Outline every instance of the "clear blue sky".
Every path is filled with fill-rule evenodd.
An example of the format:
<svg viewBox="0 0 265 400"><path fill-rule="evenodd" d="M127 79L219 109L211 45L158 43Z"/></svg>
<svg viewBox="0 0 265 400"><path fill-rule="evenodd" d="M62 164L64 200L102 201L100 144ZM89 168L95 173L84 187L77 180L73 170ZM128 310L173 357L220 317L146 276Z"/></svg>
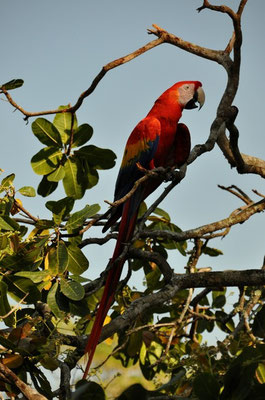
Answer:
<svg viewBox="0 0 265 400"><path fill-rule="evenodd" d="M0 66L2 83L14 78L22 78L25 82L23 87L12 92L14 99L26 109L33 111L55 108L61 104L74 103L81 92L86 89L104 64L135 50L154 38L146 34L153 22L184 39L211 48L224 49L232 32L231 21L224 15L211 12L207 10L198 14L196 10L203 1L157 0L86 0L2 1L0 5L1 17L0 31L1 43L1 61ZM76 209L97 202L106 210L104 199L112 200L115 182L125 143L133 127L148 112L156 98L166 89L179 80L199 80L203 83L206 94L206 103L201 111L185 111L182 120L190 127L193 145L205 142L226 82L225 73L219 65L184 52L177 48L166 44L158 47L130 62L108 73L96 90L85 102L77 115L80 123L88 122L95 128L91 143L114 150L118 157L117 165L113 170L101 172L99 184L92 190L88 191L84 199L76 203ZM229 167L219 149L215 148L212 152L204 155L189 167L186 178L170 195L161 206L169 211L173 221L183 229L193 228L226 217L236 208L243 204L237 199L217 188L217 184L228 185L235 184L248 193L254 188L264 193L264 184L258 176L240 176ZM264 45L265 29L264 25L265 5L264 0L249 1L244 12L243 23L244 42L242 50L241 84L235 103L241 109L236 123L240 131L240 147L242 152L264 158ZM26 185L37 186L41 179L32 172L29 160L42 146L32 134L30 124L26 125L19 111L14 113L10 104L0 101L0 125L2 141L0 152L0 166L7 174L16 172L16 188ZM212 266L214 270L229 269L260 268L264 254L264 215L257 215L241 226L234 227L226 239L212 241L213 246L222 249L224 256L214 259L204 255L199 266ZM113 242L104 249L95 247L86 251L91 262L90 277L97 276L104 268L111 255ZM46 201L64 197L63 191L59 191L47 198L24 199L24 206L40 217L47 215L44 205ZM187 259L175 253L171 253L172 266L176 272L182 272ZM240 1L216 0L216 4L225 3L236 9ZM92 229L87 235L94 236Z"/></svg>

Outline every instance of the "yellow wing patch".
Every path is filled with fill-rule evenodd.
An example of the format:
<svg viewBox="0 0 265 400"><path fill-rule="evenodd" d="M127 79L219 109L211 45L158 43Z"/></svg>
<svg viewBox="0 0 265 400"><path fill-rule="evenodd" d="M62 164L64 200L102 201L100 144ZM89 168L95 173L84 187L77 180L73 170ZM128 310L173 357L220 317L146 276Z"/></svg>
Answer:
<svg viewBox="0 0 265 400"><path fill-rule="evenodd" d="M160 134L161 130L161 125L159 120L153 117L146 117L138 123L132 132L127 142L122 162L121 167L124 167L137 158L144 152L148 151L150 144L148 143L155 141Z"/></svg>

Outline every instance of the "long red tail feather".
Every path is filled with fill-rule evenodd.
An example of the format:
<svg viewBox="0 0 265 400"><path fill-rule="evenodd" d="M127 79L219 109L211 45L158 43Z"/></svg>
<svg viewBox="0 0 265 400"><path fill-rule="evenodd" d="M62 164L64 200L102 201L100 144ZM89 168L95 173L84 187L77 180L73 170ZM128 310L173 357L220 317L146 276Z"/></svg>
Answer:
<svg viewBox="0 0 265 400"><path fill-rule="evenodd" d="M89 358L84 372L83 379L87 377L97 345L99 341L104 321L114 299L114 296L118 285L125 259L121 259L117 264L114 264L108 273L102 297L90 335L85 350L85 354L88 353ZM130 217L131 199L130 199L125 203L120 226L117 241L111 262L114 263L117 258L121 255L125 243L129 242L133 235L138 213L138 208Z"/></svg>

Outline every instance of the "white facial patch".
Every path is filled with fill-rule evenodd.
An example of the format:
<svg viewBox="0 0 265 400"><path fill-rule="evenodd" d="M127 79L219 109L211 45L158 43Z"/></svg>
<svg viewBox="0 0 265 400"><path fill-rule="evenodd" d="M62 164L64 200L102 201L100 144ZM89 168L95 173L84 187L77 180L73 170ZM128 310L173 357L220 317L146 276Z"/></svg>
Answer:
<svg viewBox="0 0 265 400"><path fill-rule="evenodd" d="M179 100L178 98L179 103L185 107L188 102L193 98L195 91L195 85L192 83L186 83L188 84L184 84L178 89L179 95Z"/></svg>

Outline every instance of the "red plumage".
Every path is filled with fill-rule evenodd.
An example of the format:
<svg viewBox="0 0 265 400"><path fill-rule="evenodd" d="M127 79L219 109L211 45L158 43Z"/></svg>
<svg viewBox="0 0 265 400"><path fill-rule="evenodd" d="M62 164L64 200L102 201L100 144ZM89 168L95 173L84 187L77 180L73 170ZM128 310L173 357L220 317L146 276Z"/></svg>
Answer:
<svg viewBox="0 0 265 400"><path fill-rule="evenodd" d="M144 169L151 169L155 167L179 167L185 163L189 155L190 149L190 134L186 125L178 123L184 108L189 109L195 108L197 100L202 107L204 100L204 94L199 81L184 81L177 83L167 90L158 98L150 111L144 119L139 122L132 132L127 142L120 170L116 184L114 197L115 201L123 197L130 191L134 184L143 174L138 167L139 163ZM98 343L105 318L114 299L115 292L117 288L125 260L125 257L115 263L114 262L122 253L125 244L132 240L140 203L162 183L162 178L150 180L139 186L132 196L124 203L111 211L111 215L104 228L103 233L121 217L117 241L111 261L113 265L108 273L103 294L91 333L88 340L85 350L89 357L84 376L86 378Z"/></svg>

